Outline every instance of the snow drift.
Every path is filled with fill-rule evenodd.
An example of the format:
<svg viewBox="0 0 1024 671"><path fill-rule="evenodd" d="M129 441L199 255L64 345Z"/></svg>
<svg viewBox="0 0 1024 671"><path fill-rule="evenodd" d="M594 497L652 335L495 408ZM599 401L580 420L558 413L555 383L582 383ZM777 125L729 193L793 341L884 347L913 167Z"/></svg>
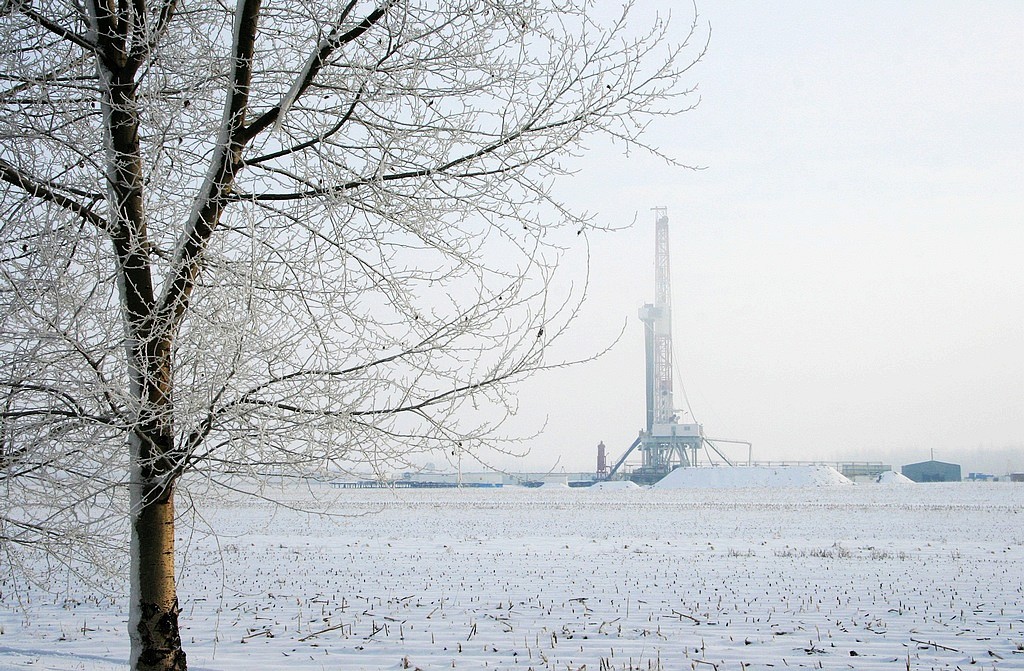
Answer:
<svg viewBox="0 0 1024 671"><path fill-rule="evenodd" d="M591 489L600 490L617 490L640 489L640 486L633 482L628 480L608 480L606 481L598 482L592 485Z"/></svg>
<svg viewBox="0 0 1024 671"><path fill-rule="evenodd" d="M876 483L883 484L912 484L915 482L898 472L890 470L880 474L875 480Z"/></svg>
<svg viewBox="0 0 1024 671"><path fill-rule="evenodd" d="M679 468L671 472L653 486L657 488L668 489L699 488L783 487L826 486L852 485L852 481L830 466L820 465L811 466L747 467L713 467Z"/></svg>

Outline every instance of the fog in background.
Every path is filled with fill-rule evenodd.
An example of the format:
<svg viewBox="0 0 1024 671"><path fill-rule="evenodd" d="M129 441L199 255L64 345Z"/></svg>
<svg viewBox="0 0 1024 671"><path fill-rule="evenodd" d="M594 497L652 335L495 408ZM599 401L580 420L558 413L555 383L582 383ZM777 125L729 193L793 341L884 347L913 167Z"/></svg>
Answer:
<svg viewBox="0 0 1024 671"><path fill-rule="evenodd" d="M525 460L496 460L510 469L594 470L597 441L605 441L613 460L628 446L644 423L644 337L636 310L653 299L653 206L669 208L677 404L704 425L707 436L752 440L755 460L881 460L898 465L931 458L963 464L964 473L1024 470L1024 69L1024 2L700 3L698 21L712 32L707 59L693 71L701 99L698 110L652 125L651 141L666 153L705 170L685 170L636 152L627 157L612 144L592 144L575 175L559 184L556 191L572 206L595 213L596 223L632 227L619 233L590 235L590 297L572 336L553 353L569 357L597 350L626 328L616 347L599 361L537 377L520 388L520 411L510 428L523 433L545 426ZM582 243L566 254L564 279L579 273ZM684 7L673 12L681 34L692 19ZM746 448L736 446L730 454L745 459Z"/></svg>

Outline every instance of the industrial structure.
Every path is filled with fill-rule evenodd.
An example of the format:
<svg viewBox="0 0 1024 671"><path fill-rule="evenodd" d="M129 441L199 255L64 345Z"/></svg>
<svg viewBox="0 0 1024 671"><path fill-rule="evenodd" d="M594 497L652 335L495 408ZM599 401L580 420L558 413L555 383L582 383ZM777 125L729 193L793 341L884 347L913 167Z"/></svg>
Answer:
<svg viewBox="0 0 1024 671"><path fill-rule="evenodd" d="M933 460L906 465L901 468L901 474L915 482L961 482L961 465Z"/></svg>
<svg viewBox="0 0 1024 671"><path fill-rule="evenodd" d="M677 467L697 466L699 454L710 447L727 463L732 464L704 435L703 426L697 422L679 423L680 416L674 403L673 388L673 363L669 232L667 208L656 207L655 212L655 301L641 306L639 317L644 326L646 371L646 425L634 442L607 473L609 478L615 477L633 450L640 449L641 465L630 473L630 479L642 484L655 482ZM721 440L727 442L749 443Z"/></svg>
<svg viewBox="0 0 1024 671"><path fill-rule="evenodd" d="M606 478L609 473L606 454L606 447L603 442L599 442L598 447L597 466L596 475L600 478Z"/></svg>

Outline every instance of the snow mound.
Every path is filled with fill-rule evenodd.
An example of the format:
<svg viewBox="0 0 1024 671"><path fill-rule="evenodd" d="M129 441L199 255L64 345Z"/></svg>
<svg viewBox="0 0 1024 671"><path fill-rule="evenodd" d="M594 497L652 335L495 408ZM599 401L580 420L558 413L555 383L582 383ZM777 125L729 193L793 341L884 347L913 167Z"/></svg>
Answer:
<svg viewBox="0 0 1024 671"><path fill-rule="evenodd" d="M590 489L607 490L617 490L638 489L641 487L634 482L627 480L620 480L614 481L606 480L594 484Z"/></svg>
<svg viewBox="0 0 1024 671"><path fill-rule="evenodd" d="M898 472L890 470L882 473L875 479L875 482L881 484L912 484L915 482Z"/></svg>
<svg viewBox="0 0 1024 671"><path fill-rule="evenodd" d="M569 485L563 481L557 482L551 481L553 482L546 482L540 486L541 489L569 489Z"/></svg>
<svg viewBox="0 0 1024 671"><path fill-rule="evenodd" d="M830 466L820 465L790 466L768 467L764 466L742 467L713 467L679 468L671 472L653 486L656 488L665 489L708 488L779 487L825 486L852 485L852 481Z"/></svg>

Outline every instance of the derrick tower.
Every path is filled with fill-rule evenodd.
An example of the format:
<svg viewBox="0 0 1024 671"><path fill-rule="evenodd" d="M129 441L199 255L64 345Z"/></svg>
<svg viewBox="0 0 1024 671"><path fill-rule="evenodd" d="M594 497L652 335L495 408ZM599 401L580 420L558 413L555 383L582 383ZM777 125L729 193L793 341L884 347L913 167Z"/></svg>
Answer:
<svg viewBox="0 0 1024 671"><path fill-rule="evenodd" d="M675 468L697 466L699 452L703 448L711 461L710 448L727 466L735 465L716 447L715 442L744 444L748 446L748 466L751 462L751 445L749 441L705 438L702 425L692 420L688 423L680 423L680 415L673 402L673 361L669 233L667 207L655 207L655 302L642 305L638 315L644 326L646 373L646 425L626 451L607 472L607 479L614 479L634 450L641 450L641 466L631 471L627 477L640 484L650 484L658 481ZM599 446L599 475L605 474L604 443Z"/></svg>
<svg viewBox="0 0 1024 671"><path fill-rule="evenodd" d="M646 427L638 439L642 457L642 465L632 476L637 482L655 481L676 467L696 465L698 451L703 443L703 427L698 423L681 424L673 402L671 288L668 214L666 207L656 207L655 212L655 302L646 304L640 309L639 316L645 331L646 373Z"/></svg>
<svg viewBox="0 0 1024 671"><path fill-rule="evenodd" d="M655 304L644 304L638 315L645 327L646 375L646 430L650 432L655 424L666 424L674 417L672 383L672 336L669 234L667 208L654 208L655 216Z"/></svg>

